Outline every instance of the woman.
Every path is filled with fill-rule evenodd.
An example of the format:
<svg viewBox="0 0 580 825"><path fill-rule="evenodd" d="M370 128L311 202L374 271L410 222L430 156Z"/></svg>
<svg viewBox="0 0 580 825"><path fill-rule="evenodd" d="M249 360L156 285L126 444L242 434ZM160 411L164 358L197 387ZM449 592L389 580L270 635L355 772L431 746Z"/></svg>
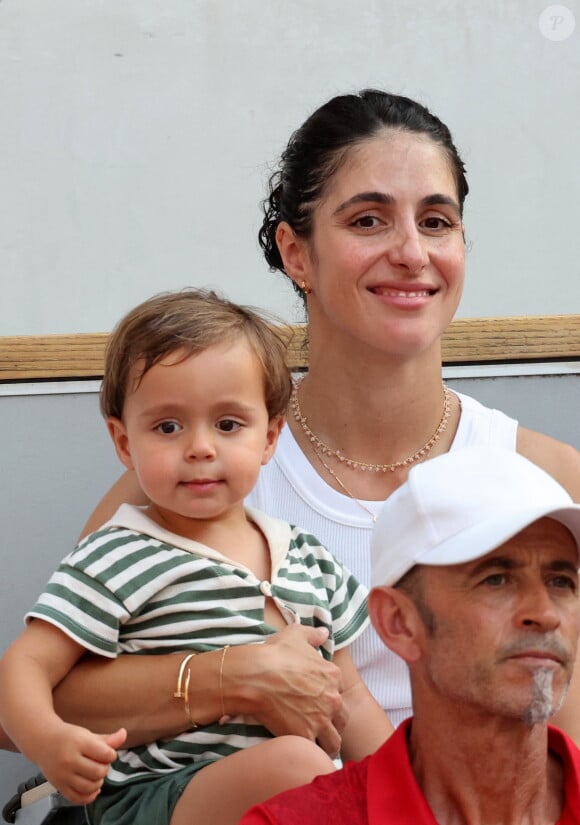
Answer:
<svg viewBox="0 0 580 825"><path fill-rule="evenodd" d="M580 502L580 457L574 448L518 426L514 420L444 388L441 373L441 337L457 308L463 287L465 259L463 204L468 191L463 165L446 126L416 101L369 89L359 94L336 97L316 111L294 134L271 181L260 238L269 265L286 273L306 302L309 338L309 373L295 388L288 421L274 460L264 469L252 504L314 532L363 583L370 582L368 548L373 522L383 502L405 479L410 466L448 451L477 443L516 449L553 475ZM252 712L275 733L294 733L317 739L330 754L338 749L342 718L337 674L314 654L319 640L302 628L288 628L261 647L237 649L222 680L230 712ZM74 672L56 694L61 712L97 730L116 729L121 720L134 742L169 733L186 726L170 696L176 666L170 657L121 659L111 663L89 661ZM354 659L373 693L396 724L412 712L407 672L369 630L353 648ZM209 718L219 717L218 663L212 653L197 657L191 704ZM142 502L142 493L129 473L105 497L87 524L86 532L106 521L122 501ZM570 701L558 720L580 743L580 723Z"/></svg>

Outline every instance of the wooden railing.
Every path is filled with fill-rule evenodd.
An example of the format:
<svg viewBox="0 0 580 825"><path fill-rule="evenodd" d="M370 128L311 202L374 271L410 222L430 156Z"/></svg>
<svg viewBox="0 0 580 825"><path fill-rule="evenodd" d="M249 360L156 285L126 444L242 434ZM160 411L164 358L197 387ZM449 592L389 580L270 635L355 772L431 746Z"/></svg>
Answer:
<svg viewBox="0 0 580 825"><path fill-rule="evenodd" d="M535 316L459 319L450 324L443 338L443 361L445 365L580 359L580 315L560 315L556 316ZM0 382L13 381L65 380L98 379L102 377L104 350L108 333L91 334L0 337ZM296 370L307 368L308 356L305 328L302 324L283 328L289 342L288 365Z"/></svg>

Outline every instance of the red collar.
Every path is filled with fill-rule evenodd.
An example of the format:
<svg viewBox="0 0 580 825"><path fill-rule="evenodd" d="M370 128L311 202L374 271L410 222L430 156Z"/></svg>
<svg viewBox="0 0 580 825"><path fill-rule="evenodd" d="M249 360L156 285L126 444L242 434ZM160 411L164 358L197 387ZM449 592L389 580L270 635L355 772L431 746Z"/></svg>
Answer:
<svg viewBox="0 0 580 825"><path fill-rule="evenodd" d="M384 825L388 811L388 825L438 825L412 771L407 744L407 739L412 720L408 719L399 726L395 732L377 752L369 758L367 778L367 812L369 825ZM557 825L580 825L580 751L564 733L555 727L548 727L548 749L562 761L565 779L565 808Z"/></svg>

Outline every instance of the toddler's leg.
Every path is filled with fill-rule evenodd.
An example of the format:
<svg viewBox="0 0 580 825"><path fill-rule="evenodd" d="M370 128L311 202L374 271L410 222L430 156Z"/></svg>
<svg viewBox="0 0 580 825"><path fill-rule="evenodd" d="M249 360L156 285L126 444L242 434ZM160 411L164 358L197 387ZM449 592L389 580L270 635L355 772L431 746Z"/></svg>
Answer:
<svg viewBox="0 0 580 825"><path fill-rule="evenodd" d="M192 825L196 823L218 823L222 825L236 825L248 808L284 790L308 783L317 775L330 773L337 769L331 759L315 743L298 736L281 736L226 757L201 770L192 778L175 808L170 825Z"/></svg>

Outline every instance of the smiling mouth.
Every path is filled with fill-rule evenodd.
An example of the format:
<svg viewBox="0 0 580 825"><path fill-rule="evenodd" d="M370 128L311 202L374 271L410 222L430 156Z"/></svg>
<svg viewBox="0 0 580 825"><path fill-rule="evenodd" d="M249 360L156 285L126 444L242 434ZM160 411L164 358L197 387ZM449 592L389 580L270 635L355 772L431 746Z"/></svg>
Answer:
<svg viewBox="0 0 580 825"><path fill-rule="evenodd" d="M405 290L379 286L369 289L373 294L399 298L422 298L429 297L436 294L437 290L428 288L417 290Z"/></svg>

